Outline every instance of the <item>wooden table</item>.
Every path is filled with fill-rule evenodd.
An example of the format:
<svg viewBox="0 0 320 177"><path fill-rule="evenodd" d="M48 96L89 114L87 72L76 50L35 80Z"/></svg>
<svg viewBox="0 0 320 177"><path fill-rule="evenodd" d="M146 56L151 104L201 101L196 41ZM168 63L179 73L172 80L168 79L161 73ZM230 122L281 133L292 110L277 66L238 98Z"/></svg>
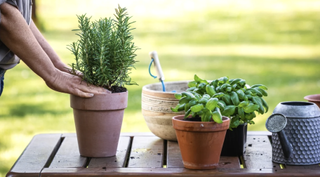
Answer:
<svg viewBox="0 0 320 177"><path fill-rule="evenodd" d="M8 176L33 176L37 177L42 176L69 176L137 176L187 176L191 177L212 176L288 176L320 176L320 165L302 166L288 166L272 163L272 151L268 133L264 132L248 132L246 152L243 157L221 157L219 167L214 170L189 170L184 168L182 162L179 148L177 142L165 141L149 133L128 133L122 134L120 140L116 156L108 158L86 158L79 155L76 134L40 134L35 136L7 175Z"/></svg>

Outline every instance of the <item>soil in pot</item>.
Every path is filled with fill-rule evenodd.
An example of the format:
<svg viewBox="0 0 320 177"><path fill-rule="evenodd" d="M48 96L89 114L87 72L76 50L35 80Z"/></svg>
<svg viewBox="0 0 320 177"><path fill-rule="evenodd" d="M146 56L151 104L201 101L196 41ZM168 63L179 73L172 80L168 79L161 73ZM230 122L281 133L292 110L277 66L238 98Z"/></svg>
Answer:
<svg viewBox="0 0 320 177"><path fill-rule="evenodd" d="M128 90L124 87L112 86L110 91L113 93L125 92Z"/></svg>
<svg viewBox="0 0 320 177"><path fill-rule="evenodd" d="M191 121L200 122L201 121L201 117L197 116L198 117L192 117L184 119L181 120L185 121Z"/></svg>
<svg viewBox="0 0 320 177"><path fill-rule="evenodd" d="M179 145L184 166L189 169L212 169L216 168L218 164L220 159L220 155L223 144L225 137L226 132L229 127L230 119L226 117L223 117L223 123L219 124L214 122L185 121L182 120L185 115L174 116L172 120L174 129L175 129Z"/></svg>

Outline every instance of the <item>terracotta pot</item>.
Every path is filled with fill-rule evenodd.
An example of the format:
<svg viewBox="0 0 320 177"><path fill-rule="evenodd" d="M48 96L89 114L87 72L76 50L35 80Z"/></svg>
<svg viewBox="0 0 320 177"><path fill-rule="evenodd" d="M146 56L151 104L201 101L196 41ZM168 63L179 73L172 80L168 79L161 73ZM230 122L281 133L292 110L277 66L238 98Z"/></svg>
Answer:
<svg viewBox="0 0 320 177"><path fill-rule="evenodd" d="M315 103L320 109L320 94L315 94L313 95L309 95L304 97L304 99L310 102L311 102Z"/></svg>
<svg viewBox="0 0 320 177"><path fill-rule="evenodd" d="M148 127L152 133L161 138L167 140L175 141L177 140L175 131L172 126L172 117L174 116L183 114L183 112L172 112L170 108L174 107L178 104L179 100L177 100L174 96L175 93L185 91L188 87L188 81L178 81L176 82L165 82L166 92L162 92L162 84L160 83L151 84L143 86L142 91L142 100L141 104L142 110L142 114L145 120Z"/></svg>
<svg viewBox="0 0 320 177"><path fill-rule="evenodd" d="M80 155L87 157L107 157L114 156L116 153L120 134L124 111L127 106L128 92L123 92L119 93L115 93L102 95L96 95L92 98L83 98L71 95L71 106L73 109L75 123L78 142Z"/></svg>
<svg viewBox="0 0 320 177"><path fill-rule="evenodd" d="M192 169L213 169L217 167L220 159L220 156L226 133L230 123L230 119L226 117L223 117L223 123L219 124L214 122L204 122L186 121L182 120L184 116L180 115L176 116L172 119L174 130L175 128L183 162L185 168Z"/></svg>

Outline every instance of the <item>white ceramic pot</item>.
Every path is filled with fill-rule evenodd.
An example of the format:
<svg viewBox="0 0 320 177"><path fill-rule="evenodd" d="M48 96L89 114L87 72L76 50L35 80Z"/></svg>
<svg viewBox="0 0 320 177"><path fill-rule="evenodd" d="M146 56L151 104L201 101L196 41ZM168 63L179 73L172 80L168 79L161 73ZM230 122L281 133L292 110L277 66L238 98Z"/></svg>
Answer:
<svg viewBox="0 0 320 177"><path fill-rule="evenodd" d="M160 83L151 84L143 86L142 91L142 113L146 122L148 127L152 133L161 138L166 140L177 141L176 135L175 131L172 126L172 117L179 115L184 114L184 112L172 112L170 107L175 107L179 102L174 96L175 93L179 93L185 91L188 87L188 81L177 81L175 82L165 82L166 92L162 92L162 84Z"/></svg>

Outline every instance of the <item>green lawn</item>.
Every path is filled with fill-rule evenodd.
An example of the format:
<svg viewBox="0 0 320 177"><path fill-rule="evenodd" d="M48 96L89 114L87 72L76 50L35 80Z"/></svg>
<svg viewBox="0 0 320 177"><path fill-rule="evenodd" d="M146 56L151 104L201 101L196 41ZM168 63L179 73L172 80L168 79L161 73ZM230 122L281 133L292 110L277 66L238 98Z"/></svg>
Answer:
<svg viewBox="0 0 320 177"><path fill-rule="evenodd" d="M195 74L204 79L212 80L222 76L228 76L232 78L243 78L250 84L262 83L267 86L269 95L266 99L270 107L270 111L266 114L257 116L255 125L250 125L248 130L266 130L264 126L266 118L270 115L277 104L284 101L304 101L303 96L320 92L320 15L319 2L311 0L307 1L292 0L272 1L257 0L253 2L244 0L240 4L227 1L163 1L159 2L138 0L132 1L121 1L119 5L128 7L129 14L136 20L134 33L136 45L141 48L138 53L136 69L131 75L133 80L137 82L140 86L128 86L129 94L129 102L125 114L122 132L149 132L141 113L141 89L143 85L158 82L150 76L147 71L150 60L148 53L153 50L157 50L165 76L167 81L191 80ZM55 92L46 87L45 83L28 69L23 62L16 67L6 73L4 92L0 99L0 176L4 176L34 135L40 133L50 133L75 132L72 111L69 105L69 95ZM75 14L83 14L94 15L94 18L111 15L117 6L117 2L80 0L56 1L43 1L38 1L39 15L45 37L66 63L71 63L73 59L66 46L76 40L76 35L70 30L78 27Z"/></svg>

